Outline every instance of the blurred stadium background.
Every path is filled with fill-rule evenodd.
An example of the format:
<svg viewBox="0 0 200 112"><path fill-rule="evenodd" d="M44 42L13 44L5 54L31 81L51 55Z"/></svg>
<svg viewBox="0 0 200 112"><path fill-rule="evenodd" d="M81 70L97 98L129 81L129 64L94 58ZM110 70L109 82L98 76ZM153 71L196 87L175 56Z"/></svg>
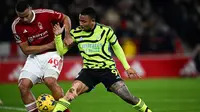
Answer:
<svg viewBox="0 0 200 112"><path fill-rule="evenodd" d="M97 22L109 25L114 29L119 41L123 48L130 64L143 78L139 80L128 80L124 70L117 58L116 61L119 71L129 87L131 92L135 95L143 98L144 100L154 112L200 112L199 103L200 105L200 85L199 87L200 80L194 66L189 63L192 58L194 50L200 42L200 0L28 0L33 8L47 8L56 10L67 14L71 19L73 29L78 25L78 13L84 8L90 6L96 9L98 15ZM17 79L26 57L20 50L16 44L12 35L11 25L16 15L14 9L14 5L17 0L1 0L0 3L1 10L0 11L1 16L0 21L0 89L0 112L10 112L25 111L19 93L17 86ZM86 94L75 100L71 106L71 111L76 112L134 112L134 109L133 109L111 93L107 93L101 84L90 94ZM81 59L75 46L65 56L64 66L59 81L65 92L70 85L70 81L74 79L81 68ZM38 85L33 88L33 93L37 96L43 93L49 93L48 89L43 85Z"/></svg>

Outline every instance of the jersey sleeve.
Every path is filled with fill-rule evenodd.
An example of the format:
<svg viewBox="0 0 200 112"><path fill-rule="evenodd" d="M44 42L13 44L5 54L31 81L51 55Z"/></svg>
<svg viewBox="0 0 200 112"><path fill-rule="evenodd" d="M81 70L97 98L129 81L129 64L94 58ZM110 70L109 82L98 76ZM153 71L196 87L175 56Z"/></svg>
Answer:
<svg viewBox="0 0 200 112"><path fill-rule="evenodd" d="M71 31L70 29L70 34L74 42L76 42L74 37L76 36L73 34L74 30L73 28Z"/></svg>
<svg viewBox="0 0 200 112"><path fill-rule="evenodd" d="M48 14L49 19L50 18L53 23L56 22L62 22L64 18L64 14L60 12L48 9L42 9L46 11L45 12L49 13Z"/></svg>
<svg viewBox="0 0 200 112"><path fill-rule="evenodd" d="M117 40L118 41L116 36L113 30L114 29L109 28L108 32L107 30L107 35L108 39L111 44L112 45L116 44Z"/></svg>
<svg viewBox="0 0 200 112"><path fill-rule="evenodd" d="M23 43L23 42L27 41L27 39L23 33L21 29L23 29L21 27L16 25L13 23L12 26L12 32L14 37L17 44Z"/></svg>
<svg viewBox="0 0 200 112"><path fill-rule="evenodd" d="M54 40L55 41L56 49L58 53L58 54L62 56L63 55L69 50L67 46L66 47L62 40L62 36L61 35L57 35Z"/></svg>
<svg viewBox="0 0 200 112"><path fill-rule="evenodd" d="M108 39L112 46L112 48L115 54L122 64L124 66L125 70L129 69L130 67L130 66L127 61L126 58L126 57L123 50L120 45L114 32L110 27L107 33L108 35Z"/></svg>
<svg viewBox="0 0 200 112"><path fill-rule="evenodd" d="M126 58L126 57L123 50L118 42L116 42L112 47L113 50L115 54L120 61L123 65L126 71L127 70L131 67L130 66L127 61Z"/></svg>

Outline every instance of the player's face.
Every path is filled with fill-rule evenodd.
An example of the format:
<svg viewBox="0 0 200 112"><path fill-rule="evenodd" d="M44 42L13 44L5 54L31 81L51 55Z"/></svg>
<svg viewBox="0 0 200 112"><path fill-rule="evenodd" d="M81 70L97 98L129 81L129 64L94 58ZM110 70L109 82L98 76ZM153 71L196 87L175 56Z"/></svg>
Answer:
<svg viewBox="0 0 200 112"><path fill-rule="evenodd" d="M33 16L31 15L33 15L31 9L32 8L28 8L23 12L17 12L18 17L19 17L22 19L20 20L26 23L30 23L32 19Z"/></svg>
<svg viewBox="0 0 200 112"><path fill-rule="evenodd" d="M90 30L92 27L94 23L94 21L90 16L86 15L79 15L79 22L80 26L84 29L82 30Z"/></svg>

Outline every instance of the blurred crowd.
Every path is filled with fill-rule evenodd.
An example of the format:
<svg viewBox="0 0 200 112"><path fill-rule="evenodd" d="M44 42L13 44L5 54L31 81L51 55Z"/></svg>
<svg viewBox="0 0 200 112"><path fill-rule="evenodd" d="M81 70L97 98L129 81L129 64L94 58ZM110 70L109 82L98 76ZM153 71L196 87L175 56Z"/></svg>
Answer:
<svg viewBox="0 0 200 112"><path fill-rule="evenodd" d="M98 14L97 21L104 24L109 25L113 28L127 56L131 57L138 54L161 53L178 53L183 52L182 43L186 43L189 47L193 48L199 41L198 36L199 38L200 24L199 18L200 12L200 2L197 0L28 0L33 8L47 8L56 10L64 13L68 15L71 19L73 28L78 26L78 16L80 11L84 8L89 6L95 8ZM14 5L17 0L1 0L1 7L5 7L5 9L1 10L0 27L0 33L1 35L0 42L5 41L14 41L11 30L11 25L13 20L16 15L14 9ZM74 53L72 49L71 54Z"/></svg>

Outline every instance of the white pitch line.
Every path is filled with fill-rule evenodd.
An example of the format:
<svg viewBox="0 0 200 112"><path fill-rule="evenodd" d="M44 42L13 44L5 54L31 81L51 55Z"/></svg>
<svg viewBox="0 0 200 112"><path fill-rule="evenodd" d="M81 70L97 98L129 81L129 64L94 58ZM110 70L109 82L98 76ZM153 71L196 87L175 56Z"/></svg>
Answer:
<svg viewBox="0 0 200 112"><path fill-rule="evenodd" d="M6 110L10 110L21 111L26 112L26 109L17 107L4 106L0 106L0 109Z"/></svg>

